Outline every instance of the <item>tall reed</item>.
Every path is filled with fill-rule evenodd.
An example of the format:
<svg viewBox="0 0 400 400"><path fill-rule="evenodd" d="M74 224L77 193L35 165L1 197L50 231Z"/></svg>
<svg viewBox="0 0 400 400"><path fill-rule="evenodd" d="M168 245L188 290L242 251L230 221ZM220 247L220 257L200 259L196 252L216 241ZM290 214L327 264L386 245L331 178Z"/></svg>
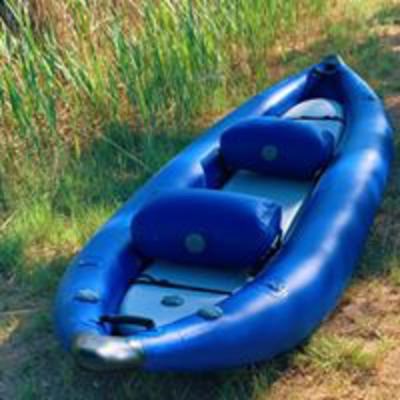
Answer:
<svg viewBox="0 0 400 400"><path fill-rule="evenodd" d="M65 2L39 0L28 11L17 7L21 2L10 2L18 17L21 31L16 38L4 29L0 34L0 177L2 181L0 201L16 195L24 188L30 192L46 182L53 187L70 157L79 157L86 145L101 134L101 127L108 122L127 121L139 132L149 133L162 129L178 130L188 128L202 115L231 105L267 83L269 51L283 35L293 30L306 19L323 12L326 7L325 0L162 0L151 2L139 0L119 1L95 1L73 0ZM34 181L39 177L40 184Z"/></svg>

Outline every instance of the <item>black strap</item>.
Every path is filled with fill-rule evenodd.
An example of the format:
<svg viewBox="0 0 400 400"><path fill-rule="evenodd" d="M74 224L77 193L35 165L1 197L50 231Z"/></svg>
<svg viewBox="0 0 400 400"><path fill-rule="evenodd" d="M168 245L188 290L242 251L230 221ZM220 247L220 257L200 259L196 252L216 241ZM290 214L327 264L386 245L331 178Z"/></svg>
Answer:
<svg viewBox="0 0 400 400"><path fill-rule="evenodd" d="M330 115L322 116L308 116L304 115L306 116L292 117L289 119L297 120L301 120L320 121L331 121L344 123L344 119L340 117L336 116L328 116Z"/></svg>
<svg viewBox="0 0 400 400"><path fill-rule="evenodd" d="M170 288L190 290L199 292L210 293L225 295L231 295L233 292L219 289L207 288L189 285L172 282L168 280L164 279L159 279L154 277L149 274L142 274L140 277L132 282L134 284L153 285L166 288Z"/></svg>
<svg viewBox="0 0 400 400"><path fill-rule="evenodd" d="M151 329L155 327L155 322L151 319L139 316L129 315L103 315L100 319L100 321L104 323L117 324L129 324L142 326L146 328L147 329Z"/></svg>

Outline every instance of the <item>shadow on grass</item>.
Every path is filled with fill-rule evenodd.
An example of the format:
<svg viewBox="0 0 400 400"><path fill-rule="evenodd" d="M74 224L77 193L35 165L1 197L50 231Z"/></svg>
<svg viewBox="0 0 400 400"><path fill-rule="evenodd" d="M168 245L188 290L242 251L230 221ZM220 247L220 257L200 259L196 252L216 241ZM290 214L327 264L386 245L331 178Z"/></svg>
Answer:
<svg viewBox="0 0 400 400"><path fill-rule="evenodd" d="M122 398L158 399L247 399L268 391L273 383L288 369L293 368L293 352L261 365L222 373L193 375L179 374L149 374L138 372L106 375L90 373L79 369L61 350L53 337L51 325L50 308L35 313L19 316L17 326L13 329L4 343L0 345L0 356L7 365L7 372L0 373L0 381L4 379L7 396L19 398L104 399ZM73 221L81 219L91 209L103 208L111 211L119 205L156 170L190 141L192 134L178 135L155 134L150 137L135 134L127 125L114 123L105 128L104 138L96 141L68 170L59 183L50 200L52 209L55 213ZM310 64L323 55L334 52L341 53L345 60L357 70L383 95L394 94L398 86L395 71L400 57L383 44L380 37L370 34L363 42L351 41L351 30L342 30L339 25L331 28L326 40L314 43L302 52L293 51L286 54L283 63L288 73ZM394 161L394 172L381 209L377 217L357 274L357 279L370 279L387 275L392 265L391 261L396 258L400 229L395 220L400 211L400 203L398 162ZM33 301L39 290L51 302L58 281L72 253L54 256L40 268L30 263L33 270L29 272ZM0 252L5 271L10 274L14 265L29 263L24 254L24 238L8 238L0 242ZM400 18L400 6L374 15L371 23L389 24ZM399 127L400 101L390 105L388 112L395 117L395 125ZM400 154L399 141L396 141L396 155ZM90 236L91 229L83 236Z"/></svg>
<svg viewBox="0 0 400 400"><path fill-rule="evenodd" d="M23 281L25 274L31 275L40 263L45 263L45 268L63 261L76 250L73 245L82 245L104 221L145 181L193 138L193 133L179 134L155 133L151 135L138 134L127 125L115 122L107 125L101 134L81 156L71 159L56 183L50 183L43 190L45 194L38 201L26 196L25 203L13 215L6 229L0 232L0 276L4 279L16 278ZM29 248L34 246L33 253L28 252Z"/></svg>
<svg viewBox="0 0 400 400"><path fill-rule="evenodd" d="M77 209L81 209L83 204L91 207L100 205L113 206L120 204L155 171L156 171L185 145L190 141L191 134L168 134L163 132L146 135L137 133L127 124L115 123L109 123L99 137L81 157L72 161L68 168L68 173L63 176L52 199L52 206L56 210L69 216Z"/></svg>
<svg viewBox="0 0 400 400"><path fill-rule="evenodd" d="M393 6L383 9L377 13L374 17L375 20L379 23L385 25L399 25L400 23L400 6L396 5L393 5Z"/></svg>
<svg viewBox="0 0 400 400"><path fill-rule="evenodd" d="M29 399L53 398L68 399L144 399L148 400L181 399L251 399L255 392L264 392L275 381L290 364L290 356L282 356L263 366L255 366L238 370L207 374L149 373L134 371L114 373L96 373L82 370L67 356L61 351L53 336L49 316L43 313L27 318L19 325L11 340L7 344L8 349L0 350L1 359L0 367L13 359L12 351L16 353L17 360L15 360L10 374L4 373L4 382L9 386L13 385L14 390L4 394L4 398ZM30 342L28 351L26 342Z"/></svg>
<svg viewBox="0 0 400 400"><path fill-rule="evenodd" d="M150 136L135 133L127 124L110 123L99 138L78 158L72 161L59 181L56 187L42 204L36 205L23 214L16 214L9 226L0 237L0 385L0 398L52 398L63 392L62 398L78 398L87 399L98 397L113 398L116 391L123 397L129 396L131 382L135 389L142 393L149 389L144 374L138 374L139 379L130 380L127 375L98 375L85 372L75 366L59 347L53 336L51 317L51 304L58 283L76 248L76 243L83 244L93 233L150 175L164 164L193 138L193 133L154 133ZM177 385L171 385L171 390L175 390ZM149 398L149 393L142 398Z"/></svg>

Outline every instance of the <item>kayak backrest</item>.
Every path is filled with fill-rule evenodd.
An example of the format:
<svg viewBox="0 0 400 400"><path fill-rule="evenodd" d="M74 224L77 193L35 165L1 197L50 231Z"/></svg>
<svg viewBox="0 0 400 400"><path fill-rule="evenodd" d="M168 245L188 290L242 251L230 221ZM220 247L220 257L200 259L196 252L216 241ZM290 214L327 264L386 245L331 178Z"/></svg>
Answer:
<svg viewBox="0 0 400 400"><path fill-rule="evenodd" d="M333 155L335 144L334 136L327 130L321 130L306 122L274 117L259 117L243 121L224 132L221 138L220 147L221 154L226 165L233 170L249 170L264 175L295 179L307 180L311 179L322 169L327 166Z"/></svg>
<svg viewBox="0 0 400 400"><path fill-rule="evenodd" d="M273 246L278 240L281 232L281 207L265 198L205 189L184 189L177 191L166 191L149 201L141 208L133 219L131 226L132 244L134 248L142 257L152 259L159 259L183 264L213 266L232 269L243 269L255 265Z"/></svg>
<svg viewBox="0 0 400 400"><path fill-rule="evenodd" d="M232 170L247 170L269 176L292 179L309 180L325 168L331 159L340 140L344 125L344 110L338 102L322 98L316 98L301 102L290 109L280 117L273 117L266 115L256 118L245 120L227 129L221 136L221 155L227 167Z"/></svg>
<svg viewBox="0 0 400 400"><path fill-rule="evenodd" d="M344 111L342 106L338 102L322 98L317 98L301 102L282 115L282 118L306 122L321 130L329 130L335 139L335 145L337 145L341 137L341 134L343 130L344 120Z"/></svg>
<svg viewBox="0 0 400 400"><path fill-rule="evenodd" d="M310 118L317 119L315 118L324 119L335 119L342 120L344 119L344 115L342 107L338 102L331 100L321 98L317 98L301 102L287 111L283 116L285 118L289 118L296 119L301 118L305 119Z"/></svg>

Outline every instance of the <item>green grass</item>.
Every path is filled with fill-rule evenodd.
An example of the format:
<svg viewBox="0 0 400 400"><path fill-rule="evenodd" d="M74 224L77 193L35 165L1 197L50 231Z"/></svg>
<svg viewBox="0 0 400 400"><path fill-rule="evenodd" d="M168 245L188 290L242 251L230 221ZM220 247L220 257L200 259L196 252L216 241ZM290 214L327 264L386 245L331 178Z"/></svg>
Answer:
<svg viewBox="0 0 400 400"><path fill-rule="evenodd" d="M380 360L384 358L385 351L391 348L392 343L387 339L382 338L374 344L372 349L365 349L365 341L360 339L348 338L329 334L317 335L311 339L310 343L306 345L303 351L297 355L295 363L299 365L305 364L309 364L313 367L327 372L335 370L351 373L357 372L368 373L375 368Z"/></svg>
<svg viewBox="0 0 400 400"><path fill-rule="evenodd" d="M383 44L380 31L395 24L400 14L400 7L390 0L337 2L333 8L325 1L254 1L251 8L245 0L215 2L203 0L174 3L164 0L155 8L151 2L120 2L116 9L76 0L63 4L49 0L46 13L34 16L34 25L25 27L19 39L0 32L0 250L0 319L0 398L33 399L93 399L97 398L164 399L263 399L274 395L274 386L295 384L295 377L307 374L319 382L328 373L342 374L350 382L355 375L373 375L391 342L383 337L371 350L365 337L350 338L331 332L321 332L300 350L261 365L222 373L195 375L133 373L104 375L81 371L61 350L53 337L50 309L57 283L71 258L102 223L154 172L188 143L209 123L263 87L314 62L327 53L339 52L384 96L395 95L399 89L397 70L399 55ZM395 221L399 210L398 170L396 161L394 176L372 233L354 285L373 280L397 287L400 281L398 245L399 229ZM53 21L59 20L66 24L70 17L75 23L66 30Z"/></svg>

